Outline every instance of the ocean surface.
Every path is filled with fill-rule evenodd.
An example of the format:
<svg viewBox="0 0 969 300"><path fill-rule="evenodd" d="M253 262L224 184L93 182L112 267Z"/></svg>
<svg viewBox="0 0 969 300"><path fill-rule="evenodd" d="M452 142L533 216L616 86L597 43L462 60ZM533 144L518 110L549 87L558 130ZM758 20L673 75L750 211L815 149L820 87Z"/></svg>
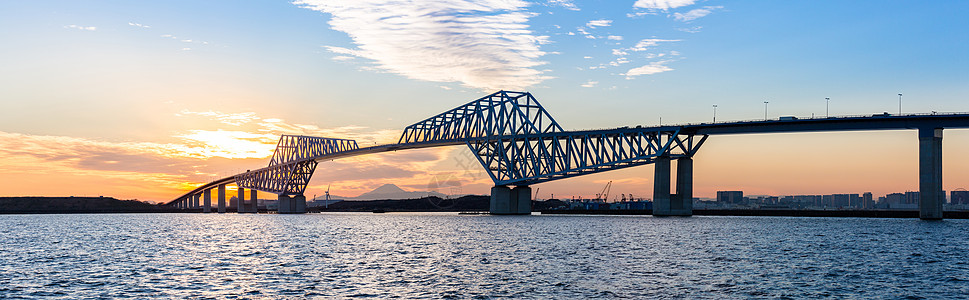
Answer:
<svg viewBox="0 0 969 300"><path fill-rule="evenodd" d="M467 216L450 213L328 213L299 215L171 214L0 215L0 298L252 298L418 298L441 299L486 298L686 298L703 299L740 298L956 298L965 299L969 293L969 222L965 220L925 221L914 219L809 218L773 217L722 217L658 218L647 216Z"/></svg>

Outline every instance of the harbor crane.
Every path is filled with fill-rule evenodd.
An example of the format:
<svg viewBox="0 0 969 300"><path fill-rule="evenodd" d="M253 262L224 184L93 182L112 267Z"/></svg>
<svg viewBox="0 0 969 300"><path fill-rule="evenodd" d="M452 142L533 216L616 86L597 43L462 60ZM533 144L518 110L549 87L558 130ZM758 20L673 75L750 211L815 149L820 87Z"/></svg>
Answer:
<svg viewBox="0 0 969 300"><path fill-rule="evenodd" d="M596 196L595 200L598 202L606 202L608 199L609 191L610 193L612 181L609 181L601 192L596 194Z"/></svg>

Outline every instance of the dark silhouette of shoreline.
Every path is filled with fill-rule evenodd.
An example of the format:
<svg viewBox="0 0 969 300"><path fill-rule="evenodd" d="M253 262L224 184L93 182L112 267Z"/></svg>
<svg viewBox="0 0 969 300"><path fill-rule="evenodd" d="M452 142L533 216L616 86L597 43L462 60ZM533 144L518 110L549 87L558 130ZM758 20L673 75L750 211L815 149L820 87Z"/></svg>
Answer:
<svg viewBox="0 0 969 300"><path fill-rule="evenodd" d="M111 197L44 197L27 196L23 197L0 197L0 214L59 214L82 213L144 213L177 212L178 210L136 200L121 200Z"/></svg>
<svg viewBox="0 0 969 300"><path fill-rule="evenodd" d="M0 197L0 214L50 214L105 213L201 213L202 209L180 209L148 203L136 200L121 200L111 197L28 197ZM343 201L331 204L327 207L319 206L307 208L308 212L462 212L488 213L490 196L470 195L453 199L445 199L435 196L416 199L395 199L360 201ZM695 216L778 216L801 217L851 217L874 218L918 218L918 211L898 210L802 210L780 209L698 209L693 211ZM549 215L652 215L652 210L604 210L560 209L568 204L562 201L554 199L542 201L533 201L533 211ZM944 219L969 219L969 211L945 211ZM235 212L234 208L229 207L227 212ZM268 211L260 209L261 214Z"/></svg>

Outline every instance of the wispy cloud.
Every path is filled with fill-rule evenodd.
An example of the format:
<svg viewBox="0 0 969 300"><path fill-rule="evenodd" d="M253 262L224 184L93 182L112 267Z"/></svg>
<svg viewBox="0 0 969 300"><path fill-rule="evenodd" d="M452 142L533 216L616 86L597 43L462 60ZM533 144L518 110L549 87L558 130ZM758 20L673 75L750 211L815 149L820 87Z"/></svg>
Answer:
<svg viewBox="0 0 969 300"><path fill-rule="evenodd" d="M576 11L580 11L580 9L574 4L572 0L548 0L548 4L552 6L557 6L562 7L566 9Z"/></svg>
<svg viewBox="0 0 969 300"><path fill-rule="evenodd" d="M602 19L600 20L592 20L586 23L586 26L590 28L601 27L611 26L612 20L608 20Z"/></svg>
<svg viewBox="0 0 969 300"><path fill-rule="evenodd" d="M593 81L591 80L581 85L581 87L584 87L589 88L594 87L600 82L596 81Z"/></svg>
<svg viewBox="0 0 969 300"><path fill-rule="evenodd" d="M547 37L534 35L528 28L527 21L533 14L526 12L527 2L512 0L496 0L476 2L464 1L449 2L408 0L392 2L344 0L340 1L298 0L295 5L333 15L328 24L335 30L347 33L358 48L345 51L337 47L327 47L335 53L352 55L372 60L378 69L419 80L438 82L459 82L468 87L486 89L510 89L531 86L550 78L535 67L545 64L538 59L546 54L539 47L547 41Z"/></svg>
<svg viewBox="0 0 969 300"><path fill-rule="evenodd" d="M636 76L643 75L648 75L653 74L675 70L665 65L663 65L669 61L661 61L659 62L653 62L647 65L640 67L631 69L624 73L627 79L632 79Z"/></svg>
<svg viewBox="0 0 969 300"><path fill-rule="evenodd" d="M705 7L691 10L686 13L674 13L674 17L677 21L688 22L711 14L714 10L724 8L721 6L707 6Z"/></svg>
<svg viewBox="0 0 969 300"><path fill-rule="evenodd" d="M138 23L132 22L128 22L128 25L136 27L145 28L151 28L150 26Z"/></svg>
<svg viewBox="0 0 969 300"><path fill-rule="evenodd" d="M215 111L196 112L187 110L183 110L175 116L191 116L189 115L204 116L213 118L224 124L236 126L243 125L260 119L254 112L234 113L226 113Z"/></svg>
<svg viewBox="0 0 969 300"><path fill-rule="evenodd" d="M76 29L80 30L91 31L95 31L98 29L94 26L81 26L73 24L69 25L63 27L65 28Z"/></svg>
<svg viewBox="0 0 969 300"><path fill-rule="evenodd" d="M623 40L623 37L621 36L609 35L607 38L610 40L614 40L619 41Z"/></svg>
<svg viewBox="0 0 969 300"><path fill-rule="evenodd" d="M644 39L640 41L633 47L626 49L632 51L647 51L649 48L654 47L663 42L678 42L681 40L659 39Z"/></svg>
<svg viewBox="0 0 969 300"><path fill-rule="evenodd" d="M693 0L637 0L633 6L637 8L654 9L668 10L668 9L686 6L692 5L696 2Z"/></svg>

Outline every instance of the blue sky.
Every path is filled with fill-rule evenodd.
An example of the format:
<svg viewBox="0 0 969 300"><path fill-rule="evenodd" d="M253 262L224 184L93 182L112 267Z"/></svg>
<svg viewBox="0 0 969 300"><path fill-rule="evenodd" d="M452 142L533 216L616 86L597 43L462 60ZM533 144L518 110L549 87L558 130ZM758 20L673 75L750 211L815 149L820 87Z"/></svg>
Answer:
<svg viewBox="0 0 969 300"><path fill-rule="evenodd" d="M262 166L277 134L288 133L341 135L370 143L393 141L403 127L498 89L531 91L564 127L574 129L614 127L639 124L709 122L716 103L718 121L763 118L764 101L769 101L769 115L823 116L828 96L832 116L898 111L898 93L903 93L904 112L969 111L969 29L969 1L720 1L662 0L634 1L306 1L294 3L287 1L6 1L0 4L0 99L0 128L8 158L58 166L57 170L38 168L27 177L79 174L104 180L132 172L163 180L153 198L185 187L179 182L197 182L236 170ZM344 187L349 195L386 181L401 181L416 189L431 176L455 172L461 149L429 151L436 159L414 158L412 166L386 170L396 158L375 158L369 170L343 165L358 180ZM648 193L649 171L640 169L547 185L581 196L611 177L628 179L637 193ZM911 133L886 133L876 138L847 135L799 135L797 141L810 145L835 141L863 148L887 140L908 147ZM738 183L716 183L697 178L701 197L717 189L755 189L777 193L794 192L790 188ZM732 148L771 145L772 139L739 138L715 142L713 147ZM948 188L969 186L969 174L947 172ZM947 131L947 149L968 145L959 131ZM834 183L817 186L817 192L854 192L854 187ZM468 178L466 192L485 192L487 182ZM965 163L949 154L946 170L965 169ZM890 182L914 188L914 172ZM698 163L698 168L728 172L731 166ZM117 187L132 198L148 187ZM18 157L32 148L63 150ZM757 173L772 173L798 164L758 169ZM712 161L742 159L703 153ZM842 160L844 153L833 153L818 160ZM847 164L838 166L849 171L867 166ZM900 158L909 155L899 150L884 150ZM896 171L907 174L913 167L906 164ZM7 162L4 166L11 170L21 163Z"/></svg>

